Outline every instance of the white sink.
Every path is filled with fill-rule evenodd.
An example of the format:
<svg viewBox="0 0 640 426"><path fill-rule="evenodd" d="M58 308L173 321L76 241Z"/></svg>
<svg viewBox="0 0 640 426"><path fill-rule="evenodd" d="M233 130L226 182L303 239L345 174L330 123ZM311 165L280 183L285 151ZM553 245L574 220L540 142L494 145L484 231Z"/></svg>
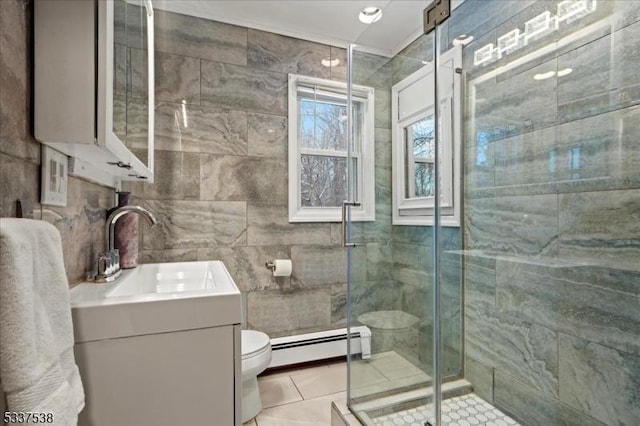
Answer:
<svg viewBox="0 0 640 426"><path fill-rule="evenodd" d="M106 294L106 298L123 297L139 297L161 299L163 295L171 297L194 297L198 295L235 293L237 289L233 281L229 276L223 263L219 261L211 261L207 262L189 262L154 264L144 264L128 272L115 282L113 289Z"/></svg>
<svg viewBox="0 0 640 426"><path fill-rule="evenodd" d="M221 261L164 263L141 265L134 269L123 271L121 277L114 282L105 284L87 283L80 284L71 290L71 303L75 337L76 342L82 342L140 335L220 326L240 323L242 318L240 292Z"/></svg>

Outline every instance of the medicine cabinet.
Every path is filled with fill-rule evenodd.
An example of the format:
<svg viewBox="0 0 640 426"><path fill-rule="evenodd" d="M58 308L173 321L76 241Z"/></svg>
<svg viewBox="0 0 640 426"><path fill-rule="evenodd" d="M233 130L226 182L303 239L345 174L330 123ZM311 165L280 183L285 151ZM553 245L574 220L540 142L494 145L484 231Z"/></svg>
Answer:
<svg viewBox="0 0 640 426"><path fill-rule="evenodd" d="M94 1L60 0L56 1L36 0L34 7L34 133L39 141L54 148L70 157L69 172L117 188L122 180L153 182L154 158L153 152L154 104L154 55L153 10L151 1L120 0Z"/></svg>

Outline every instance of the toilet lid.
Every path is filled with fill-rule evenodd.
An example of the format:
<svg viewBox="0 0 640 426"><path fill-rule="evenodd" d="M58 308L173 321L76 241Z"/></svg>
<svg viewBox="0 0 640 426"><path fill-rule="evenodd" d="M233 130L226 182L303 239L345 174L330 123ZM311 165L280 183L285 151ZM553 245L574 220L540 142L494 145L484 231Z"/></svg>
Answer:
<svg viewBox="0 0 640 426"><path fill-rule="evenodd" d="M241 345L242 357L245 357L262 350L270 344L270 340L268 336L264 333L258 331L252 330L241 330Z"/></svg>

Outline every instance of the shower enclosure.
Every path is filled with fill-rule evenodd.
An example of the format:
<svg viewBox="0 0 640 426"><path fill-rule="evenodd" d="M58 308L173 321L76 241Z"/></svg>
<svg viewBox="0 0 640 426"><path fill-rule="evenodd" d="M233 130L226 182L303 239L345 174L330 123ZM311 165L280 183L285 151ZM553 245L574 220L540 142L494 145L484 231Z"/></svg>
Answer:
<svg viewBox="0 0 640 426"><path fill-rule="evenodd" d="M362 424L486 424L561 425L640 424L640 169L640 1L553 0L466 0L457 4L450 17L394 55L360 49L356 39L348 50L349 84L374 88L374 134L369 136L375 150L375 176L360 175L363 132L357 125L357 109L350 110L349 202L360 202L361 179L375 179L375 221L350 221L350 212L359 206L346 206L348 257L348 326L368 326L372 333L372 358L348 357L348 405Z"/></svg>

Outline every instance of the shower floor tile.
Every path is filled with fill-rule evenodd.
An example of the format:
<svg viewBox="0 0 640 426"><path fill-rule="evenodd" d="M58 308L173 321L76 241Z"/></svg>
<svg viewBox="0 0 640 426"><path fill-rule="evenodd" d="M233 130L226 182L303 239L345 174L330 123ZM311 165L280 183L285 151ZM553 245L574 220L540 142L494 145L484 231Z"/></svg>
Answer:
<svg viewBox="0 0 640 426"><path fill-rule="evenodd" d="M479 425L498 426L519 425L518 423L476 395L472 393L444 400L442 404L442 424L448 426L460 426ZM431 406L423 406L380 416L373 419L375 425L386 426L425 426L425 421L434 422L432 410Z"/></svg>
<svg viewBox="0 0 640 426"><path fill-rule="evenodd" d="M352 397L358 399L367 398L372 395L377 395L409 387L414 387L420 384L426 384L431 380L430 376L426 374L402 356L394 351L388 351L380 353L373 354L370 359L366 360L357 359L352 362L352 373L351 377L352 391Z"/></svg>
<svg viewBox="0 0 640 426"><path fill-rule="evenodd" d="M410 362L394 351L390 351L372 355L370 362L370 365L380 372L384 376L389 380L394 380L412 376L423 376L425 381L430 380L430 377L423 373L420 369Z"/></svg>

